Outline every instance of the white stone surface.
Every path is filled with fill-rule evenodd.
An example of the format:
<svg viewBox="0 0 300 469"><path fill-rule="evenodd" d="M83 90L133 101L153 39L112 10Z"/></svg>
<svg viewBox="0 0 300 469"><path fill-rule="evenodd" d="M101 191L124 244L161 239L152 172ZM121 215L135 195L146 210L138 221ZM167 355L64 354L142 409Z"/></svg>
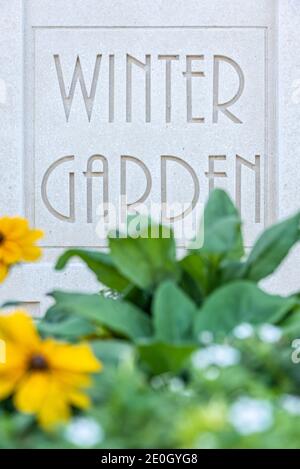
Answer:
<svg viewBox="0 0 300 469"><path fill-rule="evenodd" d="M278 5L278 60L277 81L278 85L277 98L278 117L277 122L278 147L277 154L277 181L276 199L277 215L280 220L300 210L300 134L299 130L300 126L300 60L298 51L300 47L300 3L296 0L279 0ZM291 252L287 259L275 275L268 279L264 284L267 289L282 294L286 294L299 291L300 283L300 247L296 246Z"/></svg>
<svg viewBox="0 0 300 469"><path fill-rule="evenodd" d="M103 199L103 161L107 162L108 200L119 206L121 184L121 156L129 155L139 159L149 170L152 186L147 202L161 202L161 155L171 155L184 160L185 168L174 160L167 163L167 200L189 203L199 181L199 207L204 202L212 185L226 188L234 198L241 196L241 209L245 225L246 245L250 245L264 226L299 209L297 153L300 147L297 128L300 116L300 66L299 51L300 3L296 0L227 0L187 0L120 0L116 1L76 0L1 0L0 5L0 88L1 186L0 213L27 215L33 224L46 230L42 263L17 269L0 291L0 300L18 299L28 304L34 314L41 314L49 303L44 294L56 287L96 292L98 287L92 275L76 262L65 273L54 273L52 267L55 257L67 246L102 246L103 242L95 233L97 217L95 209ZM266 283L267 288L284 293L297 287L298 263L291 259L281 271ZM127 165L127 183L128 203L139 199L146 189L146 178L140 163L129 161ZM77 76L82 71L88 96L84 101L79 81L74 89L73 103L68 98L77 57ZM213 113L219 91L219 103L230 101L241 86L241 96L227 109L233 114ZM170 56L171 84L167 103L169 80L166 84L166 56ZM88 159L93 155L103 155L106 159L96 160L88 169ZM192 85L192 109L188 106L187 83ZM70 182L74 177L74 203L70 203ZM198 76L185 73L190 60L191 72L198 72ZM49 167L62 158L61 164L49 172ZM95 96L89 98L94 75ZM194 182L185 164L194 169ZM209 180L208 171L219 173ZM129 80L130 69L132 73L132 92ZM133 104L130 109L130 90ZM226 62L218 56L230 58ZM48 169L48 182L44 179Z"/></svg>
<svg viewBox="0 0 300 469"><path fill-rule="evenodd" d="M233 196L240 187L242 211L250 244L264 224L264 170L266 133L265 91L266 83L265 59L266 55L265 31L261 28L212 28L206 27L112 28L36 28L35 33L35 53L33 58L35 115L33 151L29 153L32 176L26 183L35 187L32 210L36 225L42 227L47 234L45 246L102 245L95 230L98 219L96 207L105 201L103 185L106 177L108 186L107 201L117 207L121 204L120 195L126 176L127 182L126 195L130 203L137 201L146 189L146 173L135 161L148 167L149 194L146 200L160 204L162 180L161 160L164 155L170 155L178 160L167 160L167 202L191 202L198 183L200 188L198 201L204 203L208 194L209 180L206 175L211 165L210 185L223 185ZM59 85L69 90L76 61L78 74L82 68L86 83L91 83L97 59L99 66L99 77L95 82L95 98L84 101L78 81L74 93L74 99L62 99ZM229 102L243 85L244 90L240 98L225 114L213 108L214 97L219 93L218 103ZM149 100L145 105L145 71L139 66L149 60L148 78ZM253 165L257 154L257 177L262 180L255 192L255 172L243 164L243 159ZM126 155L136 158L121 172L121 160ZM74 172L74 193L69 194L69 172ZM171 75L166 85L166 59L170 57ZM114 74L109 75L110 59L114 60ZM126 80L127 68L131 67L132 81ZM188 164L194 171L194 180L184 165ZM43 185L43 179L51 167L48 183ZM169 106L166 102L166 88L170 90ZM241 164L241 177L238 176L237 161ZM90 161L93 154L103 159ZM189 66L194 76L186 76ZM187 95L187 86L191 86L190 99ZM44 190L44 201L41 196L41 186ZM131 100L127 95L130 86ZM58 168L52 166L60 161ZM222 173L222 178L214 172ZM110 102L113 109L110 115Z"/></svg>

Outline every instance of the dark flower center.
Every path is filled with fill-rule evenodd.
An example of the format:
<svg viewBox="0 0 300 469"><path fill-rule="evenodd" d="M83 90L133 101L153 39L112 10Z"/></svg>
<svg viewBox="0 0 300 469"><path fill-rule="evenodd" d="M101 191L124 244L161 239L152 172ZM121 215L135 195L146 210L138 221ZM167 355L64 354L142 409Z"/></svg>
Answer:
<svg viewBox="0 0 300 469"><path fill-rule="evenodd" d="M44 356L40 355L33 355L30 360L29 364L29 368L30 370L43 371L49 369L48 364Z"/></svg>
<svg viewBox="0 0 300 469"><path fill-rule="evenodd" d="M4 243L5 239L5 238L4 234L0 232L0 245Z"/></svg>

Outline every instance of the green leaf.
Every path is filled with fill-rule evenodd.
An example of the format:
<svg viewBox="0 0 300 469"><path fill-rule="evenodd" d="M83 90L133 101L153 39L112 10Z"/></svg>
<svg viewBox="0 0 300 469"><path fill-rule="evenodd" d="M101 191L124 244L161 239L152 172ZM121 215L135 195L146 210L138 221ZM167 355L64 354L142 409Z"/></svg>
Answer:
<svg viewBox="0 0 300 469"><path fill-rule="evenodd" d="M204 217L204 245L199 251L205 253L219 254L229 259L240 259L244 254L243 241L241 231L241 224L240 217L237 210L226 193L220 189L216 189L211 195L205 208Z"/></svg>
<svg viewBox="0 0 300 469"><path fill-rule="evenodd" d="M204 244L200 251L204 253L210 253L224 255L229 259L239 259L244 255L241 233L241 221L233 216L231 217L227 217L215 222L213 226L205 229Z"/></svg>
<svg viewBox="0 0 300 469"><path fill-rule="evenodd" d="M113 332L129 338L133 340L144 337L150 337L152 330L150 318L145 313L129 303L123 301L106 298L100 295L94 295L71 293L66 293L57 291L51 294L56 301L57 305L70 314L74 314L97 325L104 326Z"/></svg>
<svg viewBox="0 0 300 469"><path fill-rule="evenodd" d="M151 289L162 281L167 278L176 279L179 277L179 269L176 263L176 248L172 231L159 227L160 237L147 237L148 229L141 232L141 237L135 238L130 237L124 238L120 237L116 238L109 237L109 244L113 261L119 271L135 285L143 289ZM161 230L164 230L166 237L161 237Z"/></svg>
<svg viewBox="0 0 300 469"><path fill-rule="evenodd" d="M196 306L182 290L172 282L167 281L159 286L155 293L153 303L153 313L155 334L156 340L169 343L177 343L191 340L193 332L193 325L196 312Z"/></svg>
<svg viewBox="0 0 300 469"><path fill-rule="evenodd" d="M118 271L109 254L100 252L77 249L72 249L65 252L58 260L56 266L56 270L62 270L67 264L71 258L78 257L95 273L98 281L110 288L120 292L124 290L129 285L129 281Z"/></svg>
<svg viewBox="0 0 300 469"><path fill-rule="evenodd" d="M221 189L215 189L211 194L205 208L205 225L210 228L218 221L223 218L234 216L239 219L239 214L237 209L225 191Z"/></svg>
<svg viewBox="0 0 300 469"><path fill-rule="evenodd" d="M193 279L193 280L203 296L207 288L207 263L203 256L199 255L199 253L192 253L180 260L179 264L186 274Z"/></svg>
<svg viewBox="0 0 300 469"><path fill-rule="evenodd" d="M123 300L133 304L144 311L148 313L150 313L151 307L152 296L147 290L143 290L131 284L123 293L122 298Z"/></svg>
<svg viewBox="0 0 300 469"><path fill-rule="evenodd" d="M134 350L133 346L127 342L119 340L97 340L95 341L89 342L97 358L101 360L105 365L117 365L120 361L124 360L128 356L133 354Z"/></svg>
<svg viewBox="0 0 300 469"><path fill-rule="evenodd" d="M290 250L299 239L299 232L300 212L298 214L288 219L269 228L263 233L255 244L245 264L243 277L256 282L272 274L286 256Z"/></svg>
<svg viewBox="0 0 300 469"><path fill-rule="evenodd" d="M167 372L176 373L182 370L185 366L192 353L197 349L198 345L169 344L155 341L147 342L146 341L137 345L139 355L141 360L152 373L159 374Z"/></svg>
<svg viewBox="0 0 300 469"><path fill-rule="evenodd" d="M226 260L221 264L220 269L221 283L224 284L234 280L239 280L244 278L244 274L245 264L244 262Z"/></svg>
<svg viewBox="0 0 300 469"><path fill-rule="evenodd" d="M298 297L299 304L297 309L296 307L294 312L284 319L281 325L284 334L290 338L298 338L300 335L300 302Z"/></svg>
<svg viewBox="0 0 300 469"><path fill-rule="evenodd" d="M65 320L58 322L48 322L42 319L38 324L38 328L41 333L45 336L52 336L56 337L65 338L69 340L73 340L81 338L90 335L94 333L96 328L89 322L83 319L76 317L72 317L68 316Z"/></svg>
<svg viewBox="0 0 300 469"><path fill-rule="evenodd" d="M294 308L298 300L294 297L286 298L278 296L269 295L258 288L254 283L247 281L236 281L222 287L215 291L206 301L203 306L198 312L195 324L195 332L196 336L203 331L210 331L217 335L224 335L231 332L236 326L242 323L249 323L254 325L264 323L276 323Z"/></svg>

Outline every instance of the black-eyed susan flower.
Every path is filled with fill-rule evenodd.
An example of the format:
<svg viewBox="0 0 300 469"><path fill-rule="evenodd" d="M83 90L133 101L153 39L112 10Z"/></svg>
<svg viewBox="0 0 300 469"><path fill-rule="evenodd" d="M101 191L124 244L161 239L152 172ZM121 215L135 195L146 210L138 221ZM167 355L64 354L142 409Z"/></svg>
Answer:
<svg viewBox="0 0 300 469"><path fill-rule="evenodd" d="M19 217L2 217L0 220L0 280L5 278L5 267L7 272L7 266L24 261L29 262L37 260L41 254L41 249L36 245L36 241L40 239L43 235L42 230L31 229L27 220Z"/></svg>
<svg viewBox="0 0 300 469"><path fill-rule="evenodd" d="M2 262L0 262L0 283L2 283L5 279L7 277L8 271L8 266Z"/></svg>
<svg viewBox="0 0 300 469"><path fill-rule="evenodd" d="M85 394L85 389L91 385L91 379L89 375L100 371L102 366L93 354L91 348L86 344L71 345L50 339L42 340L39 336L32 320L25 312L20 310L6 316L0 316L0 338L5 344L5 363L0 363L0 399L2 400L12 396L16 409L24 413L35 414L40 425L45 428L49 428L59 422L68 420L71 413L71 406L85 409L89 407L90 403L89 397Z"/></svg>

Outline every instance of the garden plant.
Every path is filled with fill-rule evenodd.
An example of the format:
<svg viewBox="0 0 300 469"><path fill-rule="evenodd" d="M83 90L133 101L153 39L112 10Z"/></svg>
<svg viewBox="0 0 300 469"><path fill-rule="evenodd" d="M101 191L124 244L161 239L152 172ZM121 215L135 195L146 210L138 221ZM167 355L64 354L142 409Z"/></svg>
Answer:
<svg viewBox="0 0 300 469"><path fill-rule="evenodd" d="M5 349L5 358L0 365L0 446L14 448L73 448L81 447L116 448L298 448L300 439L300 301L298 293L285 297L272 295L263 290L260 282L274 272L300 238L300 213L265 230L248 253L244 252L241 221L238 211L226 193L218 189L211 193L204 212L204 245L198 249L189 249L179 255L172 231L162 226L157 227L158 237L148 237L148 227L142 228L138 237L108 236L108 252L70 249L57 260L56 270L64 270L71 259L80 258L99 280L99 292L92 294L59 291L49 292L54 301L43 319L35 322L16 304L14 311L0 316L0 338ZM13 264L38 258L39 250L35 243L42 233L30 229L26 221L15 223L6 218L0 221L0 264L5 276Z"/></svg>

